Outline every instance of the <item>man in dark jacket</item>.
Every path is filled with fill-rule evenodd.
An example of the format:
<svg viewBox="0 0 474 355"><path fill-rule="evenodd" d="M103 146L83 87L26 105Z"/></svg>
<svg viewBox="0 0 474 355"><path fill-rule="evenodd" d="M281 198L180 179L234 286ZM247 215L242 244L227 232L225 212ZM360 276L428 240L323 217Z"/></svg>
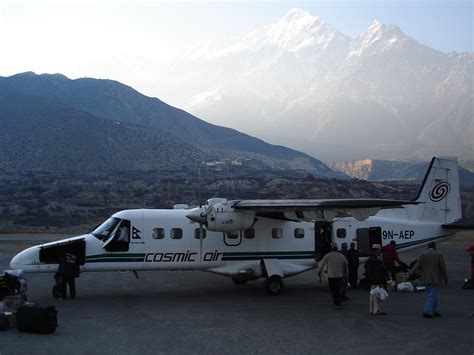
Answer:
<svg viewBox="0 0 474 355"><path fill-rule="evenodd" d="M448 278L445 263L443 255L436 251L436 245L433 241L428 244L428 251L420 255L419 259L410 272L410 276L421 272L421 282L426 285L427 298L425 304L422 316L426 318L440 317L441 315L438 311L438 306L437 295L439 284L444 280L447 284Z"/></svg>
<svg viewBox="0 0 474 355"><path fill-rule="evenodd" d="M343 301L347 301L351 299L346 295L346 294L348 283L348 270L346 269L343 274L341 281L340 290L340 299ZM341 248L341 253L346 259L347 261L347 254L348 252L347 243L342 243Z"/></svg>
<svg viewBox="0 0 474 355"><path fill-rule="evenodd" d="M358 270L360 261L359 260L359 253L355 248L355 244L356 243L352 242L350 244L350 248L347 252L348 270L348 280L350 284L353 289L357 288L358 278Z"/></svg>
<svg viewBox="0 0 474 355"><path fill-rule="evenodd" d="M62 299L66 299L67 289L67 285L69 284L70 295L71 299L75 299L76 293L75 282L75 278L79 276L79 265L77 259L75 255L66 253L61 258L58 270L61 280L61 295Z"/></svg>
<svg viewBox="0 0 474 355"><path fill-rule="evenodd" d="M381 244L375 244L372 246L373 254L365 263L366 277L370 285L372 290L377 287L383 288L383 286L386 281L386 270L383 263L381 259ZM376 315L385 315L386 313L382 311L380 303L380 299L376 296L370 295L370 313Z"/></svg>

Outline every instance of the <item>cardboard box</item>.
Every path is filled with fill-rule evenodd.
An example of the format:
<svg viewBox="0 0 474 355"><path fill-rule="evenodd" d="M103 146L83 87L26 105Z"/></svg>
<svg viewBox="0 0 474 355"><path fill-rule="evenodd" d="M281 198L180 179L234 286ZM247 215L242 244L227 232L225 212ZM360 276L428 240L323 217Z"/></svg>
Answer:
<svg viewBox="0 0 474 355"><path fill-rule="evenodd" d="M392 292L396 292L397 290L397 285L395 281L391 280L390 280L388 281L387 282L387 291Z"/></svg>
<svg viewBox="0 0 474 355"><path fill-rule="evenodd" d="M410 274L401 272L395 275L395 279L397 284L404 282L407 282Z"/></svg>

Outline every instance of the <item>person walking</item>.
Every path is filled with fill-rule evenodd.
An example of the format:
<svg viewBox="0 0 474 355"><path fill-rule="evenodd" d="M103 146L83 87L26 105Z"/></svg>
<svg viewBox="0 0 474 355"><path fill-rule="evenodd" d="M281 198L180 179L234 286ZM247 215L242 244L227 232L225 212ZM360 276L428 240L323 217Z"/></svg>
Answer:
<svg viewBox="0 0 474 355"><path fill-rule="evenodd" d="M66 253L61 258L58 270L58 273L60 277L61 293L61 298L66 300L67 290L67 285L69 285L70 297L71 299L75 299L76 293L75 282L75 278L79 276L79 266L76 256L72 254Z"/></svg>
<svg viewBox="0 0 474 355"><path fill-rule="evenodd" d="M332 242L331 247L332 251L326 254L322 259L319 264L319 276L321 276L321 273L327 265L327 271L328 283L336 309L340 309L341 305L341 294L340 287L342 278L345 272L347 274L347 260L342 254L338 252L338 245Z"/></svg>
<svg viewBox="0 0 474 355"><path fill-rule="evenodd" d="M359 253L355 248L355 244L356 243L352 242L350 244L350 248L347 252L348 272L348 277L349 285L350 283L352 289L356 289L358 286L358 270L360 261L359 260Z"/></svg>
<svg viewBox="0 0 474 355"><path fill-rule="evenodd" d="M433 241L428 244L428 251L421 254L414 266L410 272L410 276L414 275L418 273L421 275L421 282L426 285L427 296L422 315L425 318L441 317L438 307L438 300L437 295L440 283L444 280L447 284L448 278L445 263L443 255L436 251L436 245Z"/></svg>
<svg viewBox="0 0 474 355"><path fill-rule="evenodd" d="M343 275L341 280L340 291L340 297L342 301L349 301L350 299L346 294L347 289L348 285L348 272L347 268L343 271ZM348 248L347 243L342 243L341 248L341 254L347 259Z"/></svg>
<svg viewBox="0 0 474 355"><path fill-rule="evenodd" d="M382 247L383 260L384 266L387 271L387 280L391 279L395 280L396 269L395 262L401 264L398 254L396 250L396 242L392 240L389 244Z"/></svg>
<svg viewBox="0 0 474 355"><path fill-rule="evenodd" d="M380 244L374 244L372 247L373 255L365 262L366 277L368 281L371 288L371 291L377 287L383 288L383 286L386 281L386 270L382 261L381 258L382 253ZM386 315L386 313L382 311L381 304L381 300L375 295L370 294L369 306L369 310L370 314L377 315Z"/></svg>

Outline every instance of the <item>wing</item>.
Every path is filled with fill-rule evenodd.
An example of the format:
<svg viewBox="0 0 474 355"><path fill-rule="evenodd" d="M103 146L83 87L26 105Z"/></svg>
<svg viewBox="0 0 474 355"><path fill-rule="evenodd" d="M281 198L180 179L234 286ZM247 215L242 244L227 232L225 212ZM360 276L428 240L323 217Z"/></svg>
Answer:
<svg viewBox="0 0 474 355"><path fill-rule="evenodd" d="M380 199L302 199L300 200L248 200L236 201L233 207L235 211L250 211L255 212L257 216L270 218L297 221L306 220L306 221L323 220L329 221L335 218L349 217L353 217L359 220L364 220L376 214L382 209L402 208L407 205L412 205L420 203L415 201Z"/></svg>

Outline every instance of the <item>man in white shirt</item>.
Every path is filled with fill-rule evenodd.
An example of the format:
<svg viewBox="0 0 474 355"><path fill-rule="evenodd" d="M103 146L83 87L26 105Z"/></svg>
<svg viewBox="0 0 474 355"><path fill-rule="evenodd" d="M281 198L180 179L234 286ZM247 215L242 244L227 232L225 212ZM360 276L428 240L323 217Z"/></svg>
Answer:
<svg viewBox="0 0 474 355"><path fill-rule="evenodd" d="M333 299L334 304L336 307L336 309L340 309L341 305L340 287L342 278L344 273L347 274L348 270L348 266L346 258L342 254L338 252L338 247L334 242L331 246L332 251L326 254L322 259L319 264L319 275L322 271L327 265L327 271L328 283Z"/></svg>

